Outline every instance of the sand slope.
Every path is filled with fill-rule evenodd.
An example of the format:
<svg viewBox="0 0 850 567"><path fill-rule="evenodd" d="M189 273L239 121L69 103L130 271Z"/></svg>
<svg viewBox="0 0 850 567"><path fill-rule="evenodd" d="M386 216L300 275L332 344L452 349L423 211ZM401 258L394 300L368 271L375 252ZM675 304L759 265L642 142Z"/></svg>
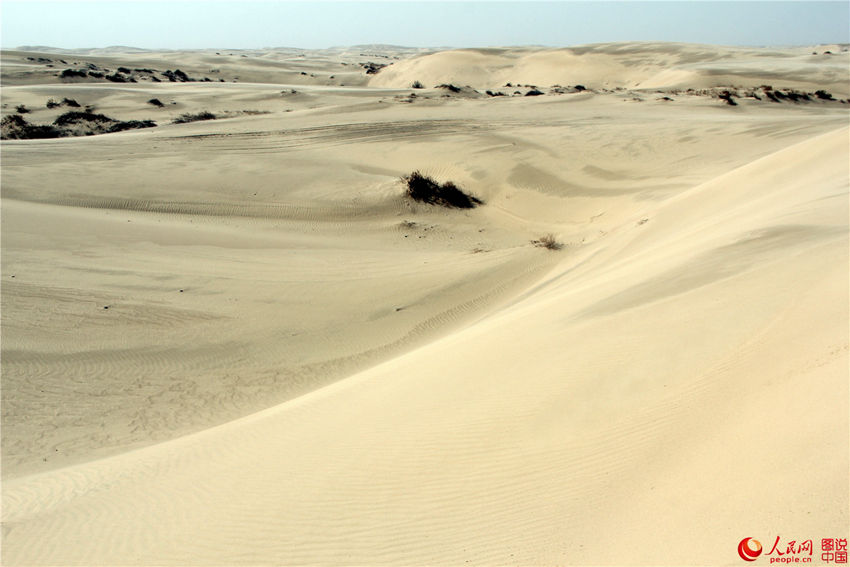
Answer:
<svg viewBox="0 0 850 567"><path fill-rule="evenodd" d="M184 109L238 110L248 100L271 113L92 137L3 143L3 565L372 564L739 564L735 546L746 535L765 541L843 536L848 527L848 207L850 131L842 103L766 104L752 99L732 108L713 98L604 94L491 99L454 97L426 88L410 103L405 90L365 88L306 85L301 99L280 98L280 85L16 86L3 91L35 107L46 96L99 95L98 105L125 120L153 94L174 97ZM487 202L470 212L436 210L404 200L398 177L416 168L461 185ZM550 231L566 246L558 252L535 248L530 241ZM526 57L521 49L499 57Z"/></svg>
<svg viewBox="0 0 850 567"><path fill-rule="evenodd" d="M369 83L374 86L408 87L417 80L430 87L445 82L484 88L499 88L507 84L548 86L581 84L589 88L702 89L714 87L755 87L766 84L784 88L809 88L834 90L845 96L849 95L847 70L850 56L845 46L832 45L786 49L762 48L745 49L685 44L647 42L624 44L603 44L557 49L526 48L522 49L469 49L446 51L405 59L374 76Z"/></svg>

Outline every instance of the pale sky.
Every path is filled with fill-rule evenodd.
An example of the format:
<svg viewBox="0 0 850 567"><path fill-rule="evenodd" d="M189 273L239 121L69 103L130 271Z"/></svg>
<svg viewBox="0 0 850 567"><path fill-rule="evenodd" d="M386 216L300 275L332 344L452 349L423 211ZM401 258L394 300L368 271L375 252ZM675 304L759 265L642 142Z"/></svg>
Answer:
<svg viewBox="0 0 850 567"><path fill-rule="evenodd" d="M311 48L377 43L419 47L473 47L515 45L563 46L616 41L669 41L748 46L782 46L827 43L850 43L850 2L695 1L619 2L497 2L487 1L465 2L412 1L350 2L218 1L72 1L0 0L0 45L5 48L34 45L68 48L104 47L118 45L157 49L298 47Z"/></svg>

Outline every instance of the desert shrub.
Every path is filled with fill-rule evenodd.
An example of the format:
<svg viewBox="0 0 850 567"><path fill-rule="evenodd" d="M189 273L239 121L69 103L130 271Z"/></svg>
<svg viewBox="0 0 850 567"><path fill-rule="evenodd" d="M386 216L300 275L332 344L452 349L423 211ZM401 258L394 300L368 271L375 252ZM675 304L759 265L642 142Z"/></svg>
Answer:
<svg viewBox="0 0 850 567"><path fill-rule="evenodd" d="M123 76L123 75L116 73L114 74L105 76L105 79L112 82L120 83L124 83L128 82L128 78Z"/></svg>
<svg viewBox="0 0 850 567"><path fill-rule="evenodd" d="M533 89L526 92L525 96L539 96L544 94L543 92L537 89Z"/></svg>
<svg viewBox="0 0 850 567"><path fill-rule="evenodd" d="M160 108L164 107L164 103L163 103L157 98L153 98L149 100L148 99L147 103Z"/></svg>
<svg viewBox="0 0 850 567"><path fill-rule="evenodd" d="M734 106L738 104L733 100L731 91L726 90L719 94L718 98L725 101L727 105Z"/></svg>
<svg viewBox="0 0 850 567"><path fill-rule="evenodd" d="M831 94L824 90L817 90L814 94L818 99L825 100L835 100Z"/></svg>
<svg viewBox="0 0 850 567"><path fill-rule="evenodd" d="M453 93L457 93L461 92L461 88L456 86L452 84L441 84L436 87L439 88L444 89L449 91Z"/></svg>
<svg viewBox="0 0 850 567"><path fill-rule="evenodd" d="M62 102L63 105L74 108L80 108L80 104L75 100L74 99L64 98Z"/></svg>
<svg viewBox="0 0 850 567"><path fill-rule="evenodd" d="M60 78L85 78L87 75L87 71L83 70L64 69L60 75Z"/></svg>
<svg viewBox="0 0 850 567"><path fill-rule="evenodd" d="M52 109L61 106L61 103L58 102L53 99L49 99L46 104L47 109Z"/></svg>
<svg viewBox="0 0 850 567"><path fill-rule="evenodd" d="M167 70L161 74L167 78L172 82L190 82L194 80L187 76L184 72L179 69L175 70L176 71Z"/></svg>
<svg viewBox="0 0 850 567"><path fill-rule="evenodd" d="M366 74L377 74L382 69L388 65L385 64L370 62L367 63L360 63L360 66L366 70ZM301 74L306 74L305 72Z"/></svg>
<svg viewBox="0 0 850 567"><path fill-rule="evenodd" d="M506 96L504 92L498 91L492 91L488 90L484 92L489 96L494 97L502 96Z"/></svg>
<svg viewBox="0 0 850 567"><path fill-rule="evenodd" d="M175 124L180 124L193 122L197 121L212 120L216 119L216 115L207 111L203 111L195 114L189 113L185 113L177 117L173 122Z"/></svg>
<svg viewBox="0 0 850 567"><path fill-rule="evenodd" d="M124 67L118 67L117 71L120 73L129 74L132 72L131 69Z"/></svg>
<svg viewBox="0 0 850 567"><path fill-rule="evenodd" d="M482 201L465 193L452 182L448 182L441 185L429 176L422 175L419 171L415 171L401 179L407 184L407 195L415 201L451 208L473 208L483 203Z"/></svg>
<svg viewBox="0 0 850 567"><path fill-rule="evenodd" d="M63 132L52 126L33 125L29 123L20 115L9 115L0 120L0 138L5 139L40 139L57 138L63 136Z"/></svg>
<svg viewBox="0 0 850 567"><path fill-rule="evenodd" d="M423 89L424 87L424 85L419 81L417 80L412 83L411 87L415 89Z"/></svg>
<svg viewBox="0 0 850 567"><path fill-rule="evenodd" d="M23 104L16 106L16 112L19 114L25 114L30 112L30 110Z"/></svg>
<svg viewBox="0 0 850 567"><path fill-rule="evenodd" d="M57 126L65 126L74 124L78 124L81 122L91 122L100 123L113 122L114 120L102 114L96 114L87 110L83 112L77 111L71 111L63 114L56 119L53 124Z"/></svg>
<svg viewBox="0 0 850 567"><path fill-rule="evenodd" d="M559 242L553 234L549 233L540 237L539 239L533 240L531 242L534 246L539 247L545 248L549 250L559 250L563 248L563 244Z"/></svg>
<svg viewBox="0 0 850 567"><path fill-rule="evenodd" d="M125 130L146 128L155 127L156 123L151 120L145 120L141 121L137 120L130 120L132 121L119 122L109 127L107 132L111 133L125 131Z"/></svg>
<svg viewBox="0 0 850 567"><path fill-rule="evenodd" d="M587 90L585 86L579 84L574 86L574 90L578 92L579 92Z"/></svg>

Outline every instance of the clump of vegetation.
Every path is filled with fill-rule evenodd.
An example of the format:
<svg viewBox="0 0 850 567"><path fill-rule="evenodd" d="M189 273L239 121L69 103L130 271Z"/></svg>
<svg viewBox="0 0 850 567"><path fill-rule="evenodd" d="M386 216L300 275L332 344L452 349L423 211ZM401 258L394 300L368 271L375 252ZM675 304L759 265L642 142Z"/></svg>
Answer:
<svg viewBox="0 0 850 567"><path fill-rule="evenodd" d="M483 204L481 200L465 193L452 182L440 184L430 177L422 174L417 170L401 179L407 186L407 195L415 201L451 208L459 208L468 209Z"/></svg>
<svg viewBox="0 0 850 567"><path fill-rule="evenodd" d="M14 115L8 115L0 121L0 138L13 140L58 138L64 134L61 131L53 126L34 125L27 122L21 115L16 114Z"/></svg>
<svg viewBox="0 0 850 567"><path fill-rule="evenodd" d="M537 89L532 89L525 93L525 96L539 96L544 94L543 92Z"/></svg>
<svg viewBox="0 0 850 567"><path fill-rule="evenodd" d="M105 79L111 82L121 83L134 82L138 82L134 78L125 76L119 73L113 73L115 74L105 76Z"/></svg>
<svg viewBox="0 0 850 567"><path fill-rule="evenodd" d="M67 98L63 98L62 104L69 107L74 108L80 108L80 105L76 100Z"/></svg>
<svg viewBox="0 0 850 567"><path fill-rule="evenodd" d="M54 124L58 126L65 126L74 124L78 124L82 122L91 122L100 123L113 122L114 120L102 114L96 114L87 110L82 112L78 111L71 111L63 114L54 121Z"/></svg>
<svg viewBox="0 0 850 567"><path fill-rule="evenodd" d="M488 90L484 92L491 97L506 96L504 92L498 91L494 91Z"/></svg>
<svg viewBox="0 0 850 567"><path fill-rule="evenodd" d="M61 103L58 102L53 99L49 99L46 104L47 109L52 109L61 106Z"/></svg>
<svg viewBox="0 0 850 567"><path fill-rule="evenodd" d="M167 70L161 73L164 76L169 79L170 82L191 82L195 80L192 79L184 72L179 69L175 70L176 71Z"/></svg>
<svg viewBox="0 0 850 567"><path fill-rule="evenodd" d="M421 89L425 88L423 84L419 81L417 80L412 83L411 87L415 89Z"/></svg>
<svg viewBox="0 0 850 567"><path fill-rule="evenodd" d="M107 131L110 133L119 132L134 129L138 129L154 127L157 125L153 120L129 120L131 121L119 122L109 127Z"/></svg>
<svg viewBox="0 0 850 567"><path fill-rule="evenodd" d="M157 98L153 98L149 100L148 99L147 103L160 108L164 107L164 103L163 103Z"/></svg>
<svg viewBox="0 0 850 567"><path fill-rule="evenodd" d="M824 100L828 100L830 101L835 100L831 94L824 90L818 90L813 94L819 99Z"/></svg>
<svg viewBox="0 0 850 567"><path fill-rule="evenodd" d="M66 69L61 72L59 76L64 79L71 78L85 78L88 74L86 70L80 70Z"/></svg>
<svg viewBox="0 0 850 567"><path fill-rule="evenodd" d="M23 104L16 106L16 112L19 114L25 114L30 112L30 110Z"/></svg>
<svg viewBox="0 0 850 567"><path fill-rule="evenodd" d="M538 239L530 241L535 246L544 248L555 251L563 248L563 244L557 240L553 234L549 233L542 236Z"/></svg>
<svg viewBox="0 0 850 567"><path fill-rule="evenodd" d="M732 99L733 94L730 91L726 90L721 93L718 96L720 99L725 101L727 105L735 106L738 104Z"/></svg>
<svg viewBox="0 0 850 567"><path fill-rule="evenodd" d="M197 121L214 120L217 118L215 114L207 111L203 111L195 114L189 113L185 113L177 117L173 122L175 124L181 124L193 122Z"/></svg>
<svg viewBox="0 0 850 567"><path fill-rule="evenodd" d="M3 118L0 130L0 138L21 140L28 139L42 139L78 136L84 136L124 131L132 129L155 127L156 123L150 120L135 120L123 122L87 110L83 112L77 111L67 112L58 117L52 124L46 125L29 124L21 115L10 115Z"/></svg>
<svg viewBox="0 0 850 567"><path fill-rule="evenodd" d="M366 70L366 74L377 74L382 69L388 65L385 64L370 62L367 63L360 63L360 66ZM306 74L307 73L301 73Z"/></svg>
<svg viewBox="0 0 850 567"><path fill-rule="evenodd" d="M459 93L461 92L461 88L456 86L452 84L441 84L436 87L438 88L447 90L453 93Z"/></svg>

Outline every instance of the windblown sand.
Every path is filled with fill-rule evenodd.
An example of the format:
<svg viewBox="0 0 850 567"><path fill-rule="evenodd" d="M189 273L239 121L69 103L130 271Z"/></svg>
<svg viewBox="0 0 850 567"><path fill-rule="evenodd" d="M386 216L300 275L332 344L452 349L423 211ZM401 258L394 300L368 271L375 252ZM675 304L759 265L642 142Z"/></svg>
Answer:
<svg viewBox="0 0 850 567"><path fill-rule="evenodd" d="M848 535L848 230L850 54L845 46L758 50L674 44L610 44L559 50L525 48L426 52L376 46L324 51L5 51L2 55L3 117L24 105L29 123L48 124L70 108L45 105L68 98L116 120L155 120L157 127L96 136L2 141L2 565L368 565L741 564L736 549L740 539L816 541ZM486 203L474 210L450 210L409 201L399 178L415 170L456 184ZM135 84L56 77L64 69L87 69L130 68ZM178 115L213 112L217 120L172 124ZM179 69L203 82L171 82L160 73ZM548 233L564 246L552 251L532 244ZM769 99L775 91L809 93L808 100ZM392 65L366 75L368 62Z"/></svg>

